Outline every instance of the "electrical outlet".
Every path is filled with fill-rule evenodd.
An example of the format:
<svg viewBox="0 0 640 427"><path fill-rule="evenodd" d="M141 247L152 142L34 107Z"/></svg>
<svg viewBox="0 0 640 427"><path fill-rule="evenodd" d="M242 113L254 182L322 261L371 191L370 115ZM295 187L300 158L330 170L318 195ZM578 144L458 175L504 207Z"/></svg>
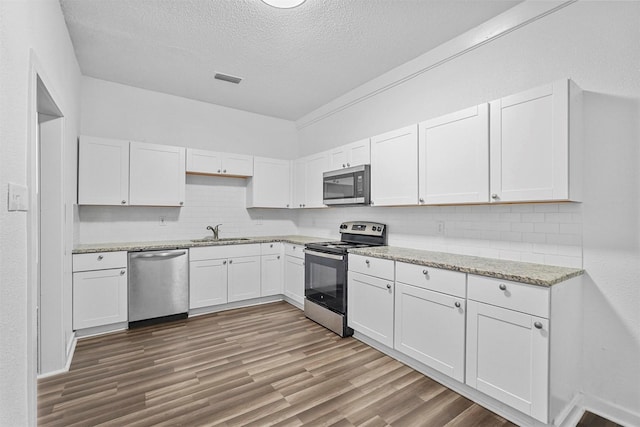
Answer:
<svg viewBox="0 0 640 427"><path fill-rule="evenodd" d="M438 235L444 235L445 231L445 222L443 221L437 221L436 224L436 231Z"/></svg>
<svg viewBox="0 0 640 427"><path fill-rule="evenodd" d="M166 226L167 224L166 225L166 220L165 216L160 216L159 219L159 225L162 226Z"/></svg>

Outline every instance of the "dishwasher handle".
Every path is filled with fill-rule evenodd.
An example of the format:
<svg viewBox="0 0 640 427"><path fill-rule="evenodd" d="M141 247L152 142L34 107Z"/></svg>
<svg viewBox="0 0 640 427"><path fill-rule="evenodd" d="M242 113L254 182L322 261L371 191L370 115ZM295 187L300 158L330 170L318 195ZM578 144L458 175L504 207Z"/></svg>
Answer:
<svg viewBox="0 0 640 427"><path fill-rule="evenodd" d="M186 251L179 251L181 252L173 251L169 251L171 252L153 253L147 253L133 254L129 256L133 259L136 258L165 258L181 256L186 254Z"/></svg>

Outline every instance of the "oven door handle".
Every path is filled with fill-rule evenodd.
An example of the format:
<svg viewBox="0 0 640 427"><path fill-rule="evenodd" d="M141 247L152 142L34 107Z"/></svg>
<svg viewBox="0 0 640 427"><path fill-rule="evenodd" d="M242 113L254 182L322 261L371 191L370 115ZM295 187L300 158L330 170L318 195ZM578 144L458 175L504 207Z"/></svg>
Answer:
<svg viewBox="0 0 640 427"><path fill-rule="evenodd" d="M338 255L313 251L308 249L304 249L304 252L309 255L316 256L324 258L328 258L330 259L342 261L344 259L344 255Z"/></svg>

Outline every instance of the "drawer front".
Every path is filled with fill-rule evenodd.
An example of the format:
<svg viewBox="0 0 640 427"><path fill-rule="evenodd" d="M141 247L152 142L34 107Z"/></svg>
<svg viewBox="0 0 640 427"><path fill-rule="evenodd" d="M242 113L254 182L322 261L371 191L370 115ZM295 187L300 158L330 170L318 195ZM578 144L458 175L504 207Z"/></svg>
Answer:
<svg viewBox="0 0 640 427"><path fill-rule="evenodd" d="M102 252L98 253L76 254L73 255L73 272L110 269L115 268L125 268L127 265L127 251L119 251L117 252Z"/></svg>
<svg viewBox="0 0 640 427"><path fill-rule="evenodd" d="M349 271L354 271L359 273L381 278L388 280L394 280L394 261L379 258L357 255L352 255L348 255Z"/></svg>
<svg viewBox="0 0 640 427"><path fill-rule="evenodd" d="M292 244L285 244L285 254L289 256L292 256L298 258L304 259L304 250L305 246L304 245Z"/></svg>
<svg viewBox="0 0 640 427"><path fill-rule="evenodd" d="M202 247L197 247L189 249L190 255L190 261L194 261L216 259L235 257L252 256L258 256L261 252L260 244L246 244L242 245L225 245Z"/></svg>
<svg viewBox="0 0 640 427"><path fill-rule="evenodd" d="M464 298L466 294L466 274L459 272L405 263L401 262L396 262L396 281L426 289L451 295Z"/></svg>
<svg viewBox="0 0 640 427"><path fill-rule="evenodd" d="M259 246L261 246L261 255L278 255L282 254L283 249L282 247L282 243L278 242L271 242L269 243L263 243Z"/></svg>
<svg viewBox="0 0 640 427"><path fill-rule="evenodd" d="M468 275L468 299L477 301L545 318L549 318L549 288L509 281L473 275Z"/></svg>

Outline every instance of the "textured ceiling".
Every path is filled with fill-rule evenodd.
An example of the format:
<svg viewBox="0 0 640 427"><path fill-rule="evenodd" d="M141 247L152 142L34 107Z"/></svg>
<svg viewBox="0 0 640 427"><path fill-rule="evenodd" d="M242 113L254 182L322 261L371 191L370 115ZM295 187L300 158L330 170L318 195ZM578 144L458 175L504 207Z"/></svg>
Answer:
<svg viewBox="0 0 640 427"><path fill-rule="evenodd" d="M295 120L354 88L472 28L514 6L520 0L456 0L308 0L296 9L282 10L271 7L258 0L61 0L62 8L83 75L276 117ZM216 72L240 76L244 80L238 85L213 79Z"/></svg>

